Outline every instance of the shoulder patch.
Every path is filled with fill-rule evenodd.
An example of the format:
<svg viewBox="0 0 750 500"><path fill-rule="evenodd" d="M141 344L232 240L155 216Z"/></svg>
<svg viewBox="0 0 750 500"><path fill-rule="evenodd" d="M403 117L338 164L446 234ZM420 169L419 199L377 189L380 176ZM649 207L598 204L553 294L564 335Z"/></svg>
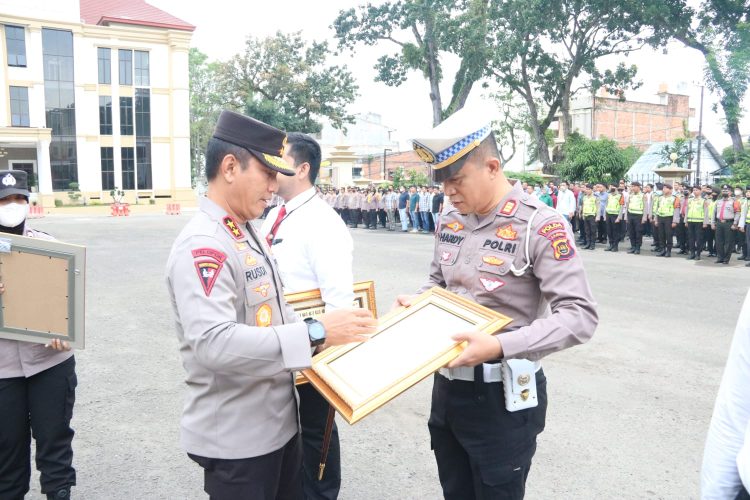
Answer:
<svg viewBox="0 0 750 500"><path fill-rule="evenodd" d="M226 254L218 250L211 248L199 248L191 251L192 255L195 260L194 264L201 284L207 297L209 296L226 259Z"/></svg>
<svg viewBox="0 0 750 500"><path fill-rule="evenodd" d="M519 203L515 200L508 200L502 206L498 213L500 215L509 216L509 217L513 215L517 209Z"/></svg>
<svg viewBox="0 0 750 500"><path fill-rule="evenodd" d="M241 229L239 224L230 216L226 215L222 220L223 225L227 230L232 237L237 240L244 240L245 236Z"/></svg>

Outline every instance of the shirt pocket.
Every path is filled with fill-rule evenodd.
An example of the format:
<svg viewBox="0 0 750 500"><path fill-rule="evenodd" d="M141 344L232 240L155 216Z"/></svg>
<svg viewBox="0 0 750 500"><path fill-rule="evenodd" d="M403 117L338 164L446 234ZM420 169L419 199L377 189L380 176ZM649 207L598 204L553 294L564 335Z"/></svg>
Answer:
<svg viewBox="0 0 750 500"><path fill-rule="evenodd" d="M481 274L485 273L493 275L503 276L507 275L514 258L514 255L489 251L480 251L479 256L479 261L476 266L477 271Z"/></svg>
<svg viewBox="0 0 750 500"><path fill-rule="evenodd" d="M444 268L451 268L456 264L457 260L460 249L461 248L453 246L445 245L439 245L437 253L437 259L439 264Z"/></svg>

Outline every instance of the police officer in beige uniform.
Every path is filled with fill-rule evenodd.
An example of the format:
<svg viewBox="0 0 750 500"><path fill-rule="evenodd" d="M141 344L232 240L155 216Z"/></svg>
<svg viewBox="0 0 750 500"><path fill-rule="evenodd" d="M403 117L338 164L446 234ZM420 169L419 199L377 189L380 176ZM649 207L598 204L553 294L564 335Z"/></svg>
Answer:
<svg viewBox="0 0 750 500"><path fill-rule="evenodd" d="M301 453L296 391L293 382L293 371L310 366L312 346L331 345L363 340L362 334L373 332L375 321L366 309L342 309L302 322L284 300L279 273L267 245L248 222L262 214L265 204L277 188L276 173L291 175L296 171L281 159L287 135L271 126L233 112L223 111L206 152L207 195L200 203L200 210L177 237L167 263L167 277L188 390L181 423L181 442L188 455L204 469L205 490L212 499L302 499Z"/></svg>
<svg viewBox="0 0 750 500"><path fill-rule="evenodd" d="M573 245L571 228L561 215L532 196L524 194L518 182L512 186L503 173L489 121L478 121L474 112L462 109L437 126L429 136L414 140L414 147L422 159L432 164L434 181L443 182L445 194L450 200L442 212L429 279L419 291L438 286L510 316L514 321L495 336L471 331L453 338L470 342L459 358L435 375L429 429L445 499L522 499L538 435L544 428L547 403L546 380L539 360L548 354L589 340L599 319L580 256ZM518 376L522 383L536 382L537 407L508 412L504 398L500 362L523 358L532 360L528 374ZM398 296L397 305L410 305L410 296Z"/></svg>

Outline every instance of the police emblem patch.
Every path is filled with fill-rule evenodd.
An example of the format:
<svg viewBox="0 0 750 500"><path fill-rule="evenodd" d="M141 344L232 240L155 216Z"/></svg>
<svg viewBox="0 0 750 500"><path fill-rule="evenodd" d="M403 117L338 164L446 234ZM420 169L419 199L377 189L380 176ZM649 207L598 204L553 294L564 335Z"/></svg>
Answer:
<svg viewBox="0 0 750 500"><path fill-rule="evenodd" d="M556 233L549 238L553 249L555 260L562 261L571 259L575 253L574 249L571 245L567 236L565 233Z"/></svg>
<svg viewBox="0 0 750 500"><path fill-rule="evenodd" d="M226 255L222 252L209 248L201 248L192 250L193 259L198 259L194 263L197 273L206 296L210 296L213 287L226 259Z"/></svg>
<svg viewBox="0 0 750 500"><path fill-rule="evenodd" d="M9 173L4 176L2 180L2 184L5 186L15 186L16 184L16 180L14 176Z"/></svg>
<svg viewBox="0 0 750 500"><path fill-rule="evenodd" d="M479 277L480 282L486 291L492 292L502 287L505 283L499 279Z"/></svg>
<svg viewBox="0 0 750 500"><path fill-rule="evenodd" d="M414 145L414 150L420 158L420 159L426 163L435 163L435 156L428 150L422 146Z"/></svg>
<svg viewBox="0 0 750 500"><path fill-rule="evenodd" d="M263 297L267 297L270 286L269 282L265 282L258 286L258 287L254 288L254 291L259 294Z"/></svg>
<svg viewBox="0 0 750 500"><path fill-rule="evenodd" d="M224 227L229 231L230 235L237 240L244 240L244 235L238 224L234 220L231 216L225 216L222 220Z"/></svg>
<svg viewBox="0 0 750 500"><path fill-rule="evenodd" d="M445 227L450 229L455 233L456 233L463 229L465 227L460 223L456 221L455 221L453 222L445 225Z"/></svg>
<svg viewBox="0 0 750 500"><path fill-rule="evenodd" d="M497 229L496 234L497 237L506 240L513 241L517 239L517 231L513 230L512 223L511 225L505 226Z"/></svg>
<svg viewBox="0 0 750 500"><path fill-rule="evenodd" d="M256 326L261 327L266 327L271 324L272 314L271 308L269 304L265 304L260 307L256 313L255 318Z"/></svg>
<svg viewBox="0 0 750 500"><path fill-rule="evenodd" d="M493 266L501 266L504 262L504 260L492 255L488 255L483 257L482 256L482 261L487 264Z"/></svg>

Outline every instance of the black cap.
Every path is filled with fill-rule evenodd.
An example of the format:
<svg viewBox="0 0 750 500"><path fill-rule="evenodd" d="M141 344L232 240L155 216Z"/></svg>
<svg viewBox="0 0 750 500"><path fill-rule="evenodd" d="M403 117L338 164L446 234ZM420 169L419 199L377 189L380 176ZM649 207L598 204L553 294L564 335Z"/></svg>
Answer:
<svg viewBox="0 0 750 500"><path fill-rule="evenodd" d="M24 196L28 199L29 196L27 172L20 170L10 170L4 172L0 170L0 199L13 195L20 195Z"/></svg>
<svg viewBox="0 0 750 500"><path fill-rule="evenodd" d="M213 137L246 149L267 167L288 176L294 175L297 171L282 159L287 140L286 133L265 123L244 115L224 109L220 115L215 128Z"/></svg>
<svg viewBox="0 0 750 500"><path fill-rule="evenodd" d="M732 189L730 185L728 184L723 184L721 188L723 190L730 190Z"/></svg>
<svg viewBox="0 0 750 500"><path fill-rule="evenodd" d="M641 183L638 181L633 181L631 184L631 186L636 186L641 187Z"/></svg>

